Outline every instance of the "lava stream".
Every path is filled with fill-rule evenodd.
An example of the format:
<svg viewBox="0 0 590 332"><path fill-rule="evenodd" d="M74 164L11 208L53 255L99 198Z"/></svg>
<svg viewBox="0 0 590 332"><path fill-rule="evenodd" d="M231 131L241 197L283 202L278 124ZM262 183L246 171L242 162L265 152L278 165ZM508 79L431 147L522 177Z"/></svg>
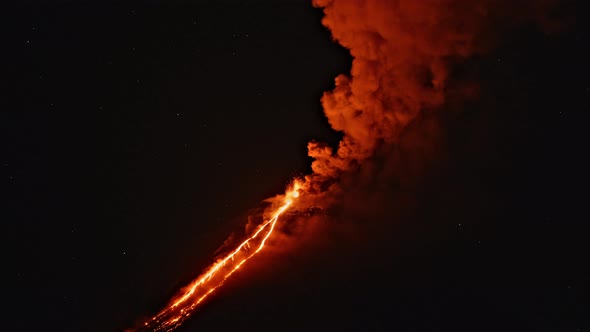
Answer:
<svg viewBox="0 0 590 332"><path fill-rule="evenodd" d="M267 240L272 234L279 219L283 212L291 206L295 198L299 197L299 192L301 185L300 181L295 181L292 189L287 191L282 205L276 211L270 219L262 223L255 232L242 242L238 247L209 267L206 272L196 279L186 288L178 294L177 299L172 302L155 316L144 323L138 330L145 331L171 331L180 326L192 313L197 306L206 298L218 288L245 263L263 249ZM252 252L251 247L257 245L256 249Z"/></svg>

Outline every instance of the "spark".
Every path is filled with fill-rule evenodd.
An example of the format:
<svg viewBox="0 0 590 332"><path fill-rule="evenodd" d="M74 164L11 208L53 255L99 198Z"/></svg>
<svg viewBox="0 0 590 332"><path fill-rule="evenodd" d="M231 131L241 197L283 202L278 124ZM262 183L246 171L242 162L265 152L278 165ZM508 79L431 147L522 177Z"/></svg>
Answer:
<svg viewBox="0 0 590 332"><path fill-rule="evenodd" d="M238 270L253 257L263 250L267 241L273 233L281 215L292 205L295 199L299 197L302 184L297 179L293 184L291 189L286 192L283 203L274 213L271 218L258 226L257 230L223 258L212 265L178 295L175 300L163 309L155 316L145 322L139 331L172 331L181 325L194 311L200 304L220 287ZM256 248L253 252L252 247Z"/></svg>

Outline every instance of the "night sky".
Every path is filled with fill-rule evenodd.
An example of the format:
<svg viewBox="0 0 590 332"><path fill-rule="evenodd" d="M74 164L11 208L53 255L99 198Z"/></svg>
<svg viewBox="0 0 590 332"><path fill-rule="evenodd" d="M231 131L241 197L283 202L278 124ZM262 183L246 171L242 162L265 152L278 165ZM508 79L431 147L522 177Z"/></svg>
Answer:
<svg viewBox="0 0 590 332"><path fill-rule="evenodd" d="M311 172L306 146L311 139L335 145L342 135L331 130L319 104L323 92L333 89L336 75L350 72L352 58L321 23L322 11L303 0L234 0L153 1L26 0L5 9L4 78L0 117L1 146L0 163L4 254L4 331L120 331L157 312L173 294L202 271L229 234L243 228L250 212L266 198L281 193L292 178ZM571 19L579 11L574 1L560 8L569 23L559 32L546 33L531 25L504 35L492 51L472 57L450 77L478 83L478 98L446 105L437 121L444 130L435 151L417 149L400 157L402 162L420 162L414 173L398 173L386 191L373 195L372 184L353 185L340 206L325 212L323 229L294 248L254 262L196 312L179 331L458 331L589 331L590 308L588 262L588 130L590 102L589 30L583 18ZM386 147L370 163L390 162ZM427 126L416 125L414 136L428 135Z"/></svg>

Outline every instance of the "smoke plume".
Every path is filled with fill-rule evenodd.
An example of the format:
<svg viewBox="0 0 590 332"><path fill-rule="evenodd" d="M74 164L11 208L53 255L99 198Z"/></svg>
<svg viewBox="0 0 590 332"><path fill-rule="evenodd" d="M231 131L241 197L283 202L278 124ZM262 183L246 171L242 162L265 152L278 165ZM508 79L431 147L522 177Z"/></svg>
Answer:
<svg viewBox="0 0 590 332"><path fill-rule="evenodd" d="M323 94L322 103L326 117L335 130L344 134L335 152L329 145L311 141L308 145L309 156L315 159L312 165L313 175L307 177L308 183L312 188L333 180L343 172L354 169L371 157L380 146L397 144L404 132L417 118L437 111L444 105L452 91L454 97L465 98L474 97L474 85L457 83L452 87L448 86L455 66L471 56L488 51L502 33L520 25L537 22L547 31L556 30L559 26L552 17L554 5L549 1L525 1L517 2L493 0L479 1L448 0L408 1L392 0L314 0L312 5L322 8L325 14L323 23L331 32L334 39L350 51L353 59L350 75L341 74L335 80L335 90Z"/></svg>

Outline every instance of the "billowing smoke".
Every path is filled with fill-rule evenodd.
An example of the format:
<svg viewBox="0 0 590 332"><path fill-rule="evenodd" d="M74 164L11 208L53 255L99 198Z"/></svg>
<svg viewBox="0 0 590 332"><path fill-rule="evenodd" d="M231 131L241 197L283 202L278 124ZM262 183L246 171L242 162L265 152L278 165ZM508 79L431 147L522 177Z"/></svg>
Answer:
<svg viewBox="0 0 590 332"><path fill-rule="evenodd" d="M472 38L477 28L477 21L486 14L483 8L474 7L460 10L446 1L327 1L317 0L314 5L324 7L325 15L323 22L332 32L335 39L350 51L354 59L350 75L337 76L335 90L324 95L322 101L326 116L334 129L345 133L335 154L329 147L313 142L309 144L309 155L316 159L312 167L315 174L330 177L371 156L380 142L393 143L402 131L421 112L434 109L445 101L445 85L448 74L447 63L456 57L465 57L473 52Z"/></svg>
<svg viewBox="0 0 590 332"><path fill-rule="evenodd" d="M472 97L477 89L470 85L449 87L450 76L455 65L475 54L487 51L501 34L517 25L539 22L545 30L554 30L557 26L551 19L552 1L521 1L517 2L493 0L478 1L450 0L404 1L400 0L314 0L312 5L323 8L325 15L323 22L338 43L350 50L353 60L351 73L338 76L335 81L336 89L323 95L322 102L326 117L333 128L344 135L336 151L325 144L313 142L308 144L309 156L315 159L312 165L313 175L307 178L312 186L337 178L342 172L356 168L375 153L379 146L397 144L405 129L420 117L439 110L445 103L451 89L454 96Z"/></svg>

